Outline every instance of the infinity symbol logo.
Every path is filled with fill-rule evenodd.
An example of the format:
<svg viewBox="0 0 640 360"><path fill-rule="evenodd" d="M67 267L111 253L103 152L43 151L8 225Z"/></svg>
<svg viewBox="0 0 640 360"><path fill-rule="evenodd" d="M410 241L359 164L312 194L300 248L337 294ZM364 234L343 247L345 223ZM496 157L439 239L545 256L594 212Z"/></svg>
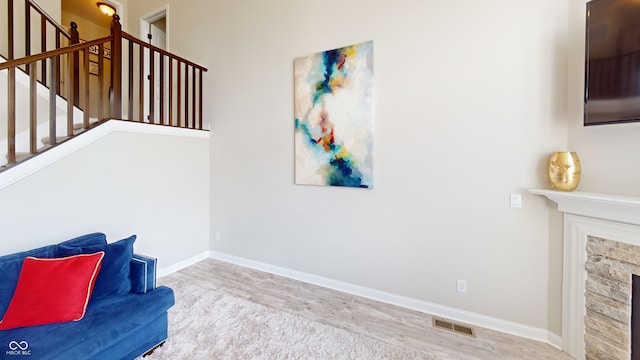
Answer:
<svg viewBox="0 0 640 360"><path fill-rule="evenodd" d="M19 349L24 351L25 350L29 347L29 344L25 341L16 342L18 341L11 341L9 344L9 345L10 350L15 350Z"/></svg>

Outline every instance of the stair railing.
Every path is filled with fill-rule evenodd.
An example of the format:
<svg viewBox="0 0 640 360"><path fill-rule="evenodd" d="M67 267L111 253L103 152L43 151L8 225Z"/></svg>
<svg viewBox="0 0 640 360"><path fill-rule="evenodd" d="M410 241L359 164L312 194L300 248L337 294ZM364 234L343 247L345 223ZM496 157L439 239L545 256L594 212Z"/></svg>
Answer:
<svg viewBox="0 0 640 360"><path fill-rule="evenodd" d="M74 56L82 56L83 61L80 67L80 71L85 91L80 97L80 102L84 110L82 127L86 129L90 127L89 117L90 105L89 81L88 60L89 48L93 46L102 47L106 43L111 41L111 36L99 39L13 60L9 60L0 64L0 71L7 69L8 83L7 136L8 141L7 156L7 161L9 165L16 163L16 130L26 130L27 126L19 127L16 118L16 76L21 67L25 66L29 68L28 101L28 114L29 150L30 154L36 154L41 150L37 143L38 139L37 128L39 121L37 111L38 92L37 75L38 71L45 72L49 67L49 84L56 84L62 82L57 77L56 71L51 71L59 67L60 60L66 60L66 69L65 73L67 88L67 112L66 137L74 137L74 92L72 88L74 81ZM48 90L49 114L47 122L49 123L49 141L52 146L57 144L57 111L58 97L55 86L50 86ZM93 96L103 100L106 96L100 88Z"/></svg>
<svg viewBox="0 0 640 360"><path fill-rule="evenodd" d="M58 144L58 129L56 107L59 99L56 86L49 86L48 96L49 100L48 126L49 146L42 147L38 145L38 127L43 121L37 118L37 74L48 73L48 84L66 83L67 105L66 133L62 142L76 135L78 131L84 131L109 119L117 119L184 128L203 130L203 74L207 69L164 50L145 43L122 31L118 15L114 15L112 23L110 36L0 63L0 71L7 70L8 80L7 138L7 164L3 168L11 167L19 161L16 150L16 131L29 131L29 157ZM27 67L29 76L28 125L18 123L16 116L16 72ZM74 122L76 110L74 104L78 104L82 114L82 123ZM62 63L66 64L61 76L55 69ZM90 81L92 76L97 76L97 86ZM123 89L123 80L129 85Z"/></svg>
<svg viewBox="0 0 640 360"><path fill-rule="evenodd" d="M32 0L24 0L24 47L22 48L24 56L29 56L32 52L32 42L38 40L36 36L39 36L40 47L38 52L43 53L49 50L54 50L62 47L79 43L79 34L76 23L72 22L68 31L37 4ZM15 10L14 0L7 0L7 41L8 46L6 58L10 60L14 59L16 55L16 46L15 42L16 34L15 24L14 20L17 14ZM41 68L42 70L37 79L46 86L48 85L47 67L43 64ZM53 40L54 44L48 44L49 37L48 34L51 29L55 35ZM40 17L32 30L32 16ZM57 72L57 78L60 79L60 68L61 64L56 68L52 70ZM60 82L56 86L56 91L60 96ZM22 69L28 73L29 69L26 67ZM74 84L74 89L78 89L78 84ZM74 97L78 98L78 93L76 92ZM76 76L79 69L75 68ZM34 29L35 34L31 34Z"/></svg>
<svg viewBox="0 0 640 360"><path fill-rule="evenodd" d="M122 48L127 49L128 56L126 69L127 83L132 84L144 84L144 72L140 70L137 81L133 72L136 59L142 64L146 62L149 73L148 86L137 86L138 94L129 93L129 98L137 98L139 101L137 105L131 102L127 103L127 119L137 118L139 122L144 122L203 130L203 124L202 108L203 102L203 74L207 69L190 61L144 42L128 34L123 32L122 37L126 43ZM133 113L136 106L139 113ZM131 87L129 91L136 91ZM145 98L147 103L145 107Z"/></svg>
<svg viewBox="0 0 640 360"><path fill-rule="evenodd" d="M111 118L130 120L155 124L203 130L203 74L207 69L188 60L145 42L121 30L120 17L115 13L111 26L112 48L112 88ZM124 80L130 85L123 90L122 84Z"/></svg>

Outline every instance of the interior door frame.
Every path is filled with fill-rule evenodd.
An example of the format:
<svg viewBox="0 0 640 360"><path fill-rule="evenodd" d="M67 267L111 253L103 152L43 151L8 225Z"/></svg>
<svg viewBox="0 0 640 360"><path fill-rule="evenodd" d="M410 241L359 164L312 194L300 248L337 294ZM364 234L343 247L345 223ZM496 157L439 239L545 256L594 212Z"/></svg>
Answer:
<svg viewBox="0 0 640 360"><path fill-rule="evenodd" d="M166 41L165 46L165 50L170 51L170 33L169 8L169 4L165 4L159 8L144 15L140 19L140 39L146 41L148 40L147 35L149 30L150 24L154 22L163 17L165 17L166 21L166 28L165 37Z"/></svg>
<svg viewBox="0 0 640 360"><path fill-rule="evenodd" d="M169 42L170 27L169 14L169 4L165 4L155 10L141 16L140 21L140 39L146 42L149 40L147 36L152 23L164 17L166 22L164 51L170 51ZM144 111L144 121L148 121L150 113L148 96L155 96L158 90L150 88L149 83L145 81L145 96L143 101ZM155 110L159 110L159 102L154 105L154 122L158 121L158 114ZM149 65L145 62L143 68L146 79L149 74ZM145 58L149 55L145 50Z"/></svg>

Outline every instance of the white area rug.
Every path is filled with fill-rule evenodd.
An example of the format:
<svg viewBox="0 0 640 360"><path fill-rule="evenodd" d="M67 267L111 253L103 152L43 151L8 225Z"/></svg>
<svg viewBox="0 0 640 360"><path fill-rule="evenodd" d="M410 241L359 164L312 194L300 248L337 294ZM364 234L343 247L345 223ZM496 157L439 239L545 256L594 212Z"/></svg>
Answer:
<svg viewBox="0 0 640 360"><path fill-rule="evenodd" d="M169 337L165 344L145 359L153 360L168 359L361 359L433 359L426 355L316 322L241 299L214 292L196 286L174 282L168 285L174 289L177 304L169 310Z"/></svg>

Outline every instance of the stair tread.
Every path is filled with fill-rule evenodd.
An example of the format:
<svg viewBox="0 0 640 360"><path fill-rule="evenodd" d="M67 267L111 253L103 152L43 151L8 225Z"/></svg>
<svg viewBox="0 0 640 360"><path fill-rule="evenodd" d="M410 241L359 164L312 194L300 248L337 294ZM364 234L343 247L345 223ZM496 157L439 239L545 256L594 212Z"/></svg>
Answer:
<svg viewBox="0 0 640 360"><path fill-rule="evenodd" d="M84 123L74 123L73 125L73 129L76 130L80 130L84 129ZM91 127L99 123L98 119L94 118L90 118L89 121L89 127Z"/></svg>
<svg viewBox="0 0 640 360"><path fill-rule="evenodd" d="M19 162L28 158L35 155L29 152L16 152L16 162ZM49 146L46 146L38 150L39 152L43 150ZM8 154L4 157L8 159Z"/></svg>
<svg viewBox="0 0 640 360"><path fill-rule="evenodd" d="M59 143L66 140L70 138L69 136L59 136L57 137L56 138L56 143ZM43 144L48 145L50 145L51 144L50 137L43 137L41 140Z"/></svg>

